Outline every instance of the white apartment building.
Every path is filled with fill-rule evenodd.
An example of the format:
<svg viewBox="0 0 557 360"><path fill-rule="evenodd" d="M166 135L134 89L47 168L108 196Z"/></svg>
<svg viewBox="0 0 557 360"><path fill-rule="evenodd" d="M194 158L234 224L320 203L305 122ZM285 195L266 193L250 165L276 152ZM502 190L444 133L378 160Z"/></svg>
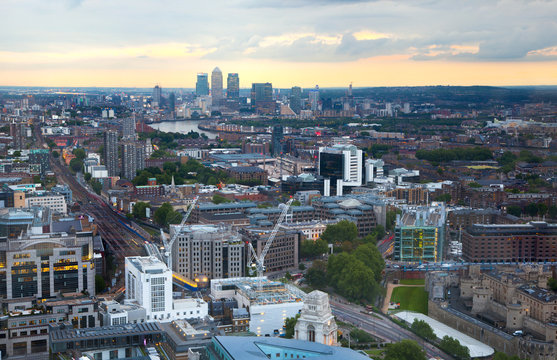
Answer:
<svg viewBox="0 0 557 360"><path fill-rule="evenodd" d="M355 146L350 144L336 144L330 147L319 147L319 175L331 179L331 184L337 184L338 180L342 180L342 186L361 186L363 174L363 151L359 149Z"/></svg>
<svg viewBox="0 0 557 360"><path fill-rule="evenodd" d="M205 225L190 225L182 228L173 246L171 253L173 270L185 278L192 279L203 277L210 279L218 278L243 277L246 264L245 257L245 245L238 233L227 226ZM180 229L179 225L170 225L170 238Z"/></svg>
<svg viewBox="0 0 557 360"><path fill-rule="evenodd" d="M126 303L138 305L145 309L146 322L154 321L167 322L180 319L203 318L208 315L208 306L206 302L201 299L173 299L172 294L172 271L161 261L155 257L126 257L125 262Z"/></svg>
<svg viewBox="0 0 557 360"><path fill-rule="evenodd" d="M42 195L40 196L27 197L25 201L27 207L33 207L37 206L46 207L50 209L54 212L62 214L67 214L67 206L64 195Z"/></svg>

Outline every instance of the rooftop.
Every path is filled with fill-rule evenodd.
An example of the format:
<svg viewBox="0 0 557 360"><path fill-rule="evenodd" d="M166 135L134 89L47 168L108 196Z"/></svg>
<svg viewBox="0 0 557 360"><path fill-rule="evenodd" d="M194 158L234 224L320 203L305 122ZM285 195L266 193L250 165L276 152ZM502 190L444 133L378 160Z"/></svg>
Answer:
<svg viewBox="0 0 557 360"><path fill-rule="evenodd" d="M88 328L76 329L64 326L53 326L50 330L50 336L53 341L76 341L81 339L115 337L127 336L140 334L161 333L163 332L158 323L152 322L147 323L142 323L110 326L104 327Z"/></svg>
<svg viewBox="0 0 557 360"><path fill-rule="evenodd" d="M311 358L316 360L325 359L362 360L370 359L366 356L350 349L340 347L330 346L313 342L272 337L251 337L229 336L215 336L212 342L225 349L231 359L244 360L269 359L268 354L277 353L290 353L293 357L299 354L299 358Z"/></svg>

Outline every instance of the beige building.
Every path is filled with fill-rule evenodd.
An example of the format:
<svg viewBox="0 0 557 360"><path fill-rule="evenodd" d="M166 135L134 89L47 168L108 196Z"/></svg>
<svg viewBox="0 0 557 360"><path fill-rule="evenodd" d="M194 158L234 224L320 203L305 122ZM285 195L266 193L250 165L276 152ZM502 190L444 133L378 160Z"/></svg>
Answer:
<svg viewBox="0 0 557 360"><path fill-rule="evenodd" d="M304 305L301 311L301 314L295 326L295 339L299 340L303 340L320 343L331 346L337 345L337 326L330 307L328 294L316 289L304 297Z"/></svg>

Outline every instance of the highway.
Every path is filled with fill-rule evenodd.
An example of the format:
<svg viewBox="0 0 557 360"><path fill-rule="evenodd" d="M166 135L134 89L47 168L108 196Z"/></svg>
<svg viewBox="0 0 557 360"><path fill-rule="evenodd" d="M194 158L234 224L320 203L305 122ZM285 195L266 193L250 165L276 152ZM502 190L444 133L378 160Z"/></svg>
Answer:
<svg viewBox="0 0 557 360"><path fill-rule="evenodd" d="M427 352L428 358L435 357L443 359L453 359L451 357L432 345L424 341L413 333L401 327L384 316L376 313L370 315L362 313L365 308L352 304L348 304L344 302L340 302L335 298L331 297L330 300L332 310L337 319L355 326L366 331L376 337L388 343L397 342L404 339L409 339L417 341Z"/></svg>

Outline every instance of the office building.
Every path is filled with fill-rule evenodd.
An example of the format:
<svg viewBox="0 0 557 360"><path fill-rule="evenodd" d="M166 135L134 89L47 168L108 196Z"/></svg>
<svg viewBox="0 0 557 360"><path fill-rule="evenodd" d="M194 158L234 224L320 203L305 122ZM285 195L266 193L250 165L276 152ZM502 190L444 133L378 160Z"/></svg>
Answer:
<svg viewBox="0 0 557 360"><path fill-rule="evenodd" d="M123 139L130 140L135 140L136 136L136 125L135 116L131 116L133 117L128 117L123 119L122 122L122 131Z"/></svg>
<svg viewBox="0 0 557 360"><path fill-rule="evenodd" d="M330 180L330 184L336 187L337 195L342 195L342 186L362 186L363 168L363 152L354 145L346 144L337 144L330 147L319 147L319 175Z"/></svg>
<svg viewBox="0 0 557 360"><path fill-rule="evenodd" d="M557 225L539 221L523 224L474 224L465 229L462 234L462 255L467 261L476 262L534 262L557 261L557 247L553 246L557 238Z"/></svg>
<svg viewBox="0 0 557 360"><path fill-rule="evenodd" d="M407 206L403 208L403 213L397 216L395 231L395 239L393 257L395 261L422 262L422 261L435 262L442 260L442 255L445 237L446 215L446 211L444 203L437 203L432 206Z"/></svg>
<svg viewBox="0 0 557 360"><path fill-rule="evenodd" d="M252 108L256 113L263 114L274 114L275 112L276 104L273 98L273 89L271 83L253 83L251 93L251 104Z"/></svg>
<svg viewBox="0 0 557 360"><path fill-rule="evenodd" d="M372 182L377 178L382 178L384 175L384 161L380 159L367 159L365 162L366 175L365 178L366 183L370 183Z"/></svg>
<svg viewBox="0 0 557 360"><path fill-rule="evenodd" d="M316 85L315 89L310 90L309 93L309 99L310 107L311 111L315 112L319 110L320 94L319 90L319 86Z"/></svg>
<svg viewBox="0 0 557 360"><path fill-rule="evenodd" d="M29 208L25 209L17 208L11 208L7 209L0 209L0 237L16 238L28 232L32 234L41 234L49 229L52 221L52 211L47 208Z"/></svg>
<svg viewBox="0 0 557 360"><path fill-rule="evenodd" d="M302 340L319 343L331 346L337 345L337 327L329 302L329 298L328 294L316 289L304 297L304 305L301 311L301 315L296 324L294 338L298 340Z"/></svg>
<svg viewBox="0 0 557 360"><path fill-rule="evenodd" d="M267 255L265 259L265 266L267 272L279 271L291 268L298 267L299 259L299 249L301 238L299 231L289 231L282 228L276 235ZM259 228L246 228L239 230L245 243L250 242L258 255L262 252L273 228L269 227L265 229ZM272 226L272 221L268 224Z"/></svg>
<svg viewBox="0 0 557 360"><path fill-rule="evenodd" d="M209 87L208 74L206 73L198 73L197 75L196 90L196 95L199 96L205 96L209 95Z"/></svg>
<svg viewBox="0 0 557 360"><path fill-rule="evenodd" d="M29 152L29 164L38 165L40 166L40 171L41 177L46 175L46 173L50 171L50 164L49 153L48 149L30 149Z"/></svg>
<svg viewBox="0 0 557 360"><path fill-rule="evenodd" d="M121 144L122 164L121 163L122 174L121 172L122 177L129 180L133 180L136 175L138 170L141 170L145 168L145 150L143 144L135 142L126 142Z"/></svg>
<svg viewBox="0 0 557 360"><path fill-rule="evenodd" d="M284 322L287 317L293 317L302 309L305 293L292 285L270 280L265 277L245 277L241 278L217 279L211 280L211 295L213 299L235 299L239 308L247 308L250 314L250 326L249 330L259 336L272 336L283 328Z"/></svg>
<svg viewBox="0 0 557 360"><path fill-rule="evenodd" d="M301 87L292 87L291 91L290 100L290 108L298 115L299 115L302 108L301 95L302 97L302 91Z"/></svg>
<svg viewBox="0 0 557 360"><path fill-rule="evenodd" d="M161 105L162 93L162 88L158 85L157 85L153 88L152 99L153 106L159 106Z"/></svg>
<svg viewBox="0 0 557 360"><path fill-rule="evenodd" d="M75 234L53 233L30 235L23 235L17 238L8 239L0 244L0 256L5 262L5 267L0 270L0 296L10 299L25 297L47 298L66 293L78 293L86 291L91 295L95 295L95 284L94 280L95 272L93 254L93 234L89 232L79 232Z"/></svg>
<svg viewBox="0 0 557 360"><path fill-rule="evenodd" d="M45 207L51 209L54 213L66 215L67 213L67 206L66 199L64 195L60 195L44 193L37 193L33 196L27 196L25 200L27 207Z"/></svg>
<svg viewBox="0 0 557 360"><path fill-rule="evenodd" d="M172 283L173 275L171 270L161 261L155 257L127 257L125 260L125 291L126 304L136 304L145 309L145 322L151 322L155 321L164 322L169 322L180 319L199 318L205 318L208 314L208 306L206 302L200 299L187 298L185 299L173 299L172 292Z"/></svg>
<svg viewBox="0 0 557 360"><path fill-rule="evenodd" d="M239 99L239 92L240 88L239 81L239 77L238 73L228 73L227 82L227 98L232 99Z"/></svg>
<svg viewBox="0 0 557 360"><path fill-rule="evenodd" d="M280 125L275 125L273 126L272 139L272 150L273 156L278 157L276 156L281 156L283 152L282 139L283 141L283 127Z"/></svg>
<svg viewBox="0 0 557 360"><path fill-rule="evenodd" d="M208 279L219 278L240 277L244 276L244 270L246 266L244 243L238 233L229 227L212 225L190 225L182 228L173 246L172 253L172 260L173 270L184 277L193 280L206 277ZM171 238L179 229L178 225L170 225L170 234Z"/></svg>
<svg viewBox="0 0 557 360"><path fill-rule="evenodd" d="M72 196L73 194L71 189L69 185L65 184L58 184L52 188L51 191L52 193L64 196L64 198L67 204L73 204L73 200Z"/></svg>
<svg viewBox="0 0 557 360"><path fill-rule="evenodd" d="M109 177L117 176L120 171L118 157L118 132L109 130L104 135L104 163L107 169Z"/></svg>
<svg viewBox="0 0 557 360"><path fill-rule="evenodd" d="M213 103L214 104L219 105L221 101L223 98L223 76L221 71L217 66L213 71L211 75L211 95Z"/></svg>

